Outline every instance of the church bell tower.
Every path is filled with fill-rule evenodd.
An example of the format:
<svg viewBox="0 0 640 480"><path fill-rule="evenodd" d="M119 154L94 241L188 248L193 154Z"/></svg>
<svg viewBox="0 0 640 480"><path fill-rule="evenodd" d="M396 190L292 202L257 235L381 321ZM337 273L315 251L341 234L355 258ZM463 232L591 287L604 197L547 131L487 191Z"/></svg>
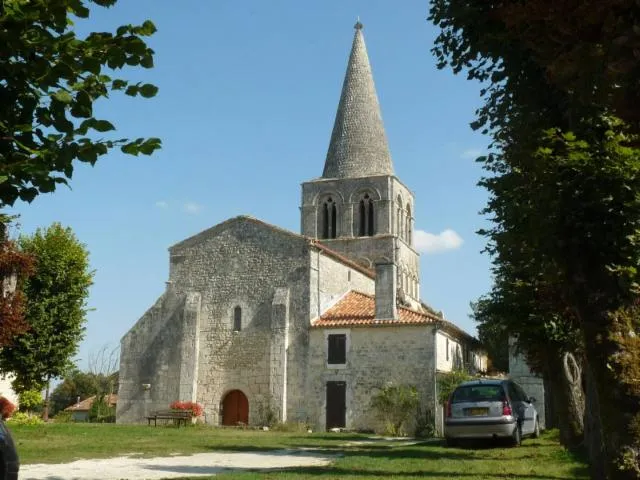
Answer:
<svg viewBox="0 0 640 480"><path fill-rule="evenodd" d="M392 263L396 266L398 288L409 304L419 302L419 257L413 247L414 209L414 195L395 175L363 34L363 25L358 21L355 26L355 33L322 176L302 184L301 233L315 239L363 266L374 269L377 263Z"/></svg>

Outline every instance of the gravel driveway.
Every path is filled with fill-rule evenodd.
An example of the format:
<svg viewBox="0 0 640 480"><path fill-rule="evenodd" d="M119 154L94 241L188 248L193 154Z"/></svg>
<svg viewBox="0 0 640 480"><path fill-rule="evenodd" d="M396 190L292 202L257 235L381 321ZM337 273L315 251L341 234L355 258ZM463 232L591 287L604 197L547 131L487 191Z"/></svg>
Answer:
<svg viewBox="0 0 640 480"><path fill-rule="evenodd" d="M264 453L232 452L222 452L202 453L186 456L179 455L153 458L134 458L129 456L104 459L82 460L64 464L35 464L23 465L20 470L20 480L84 480L157 479L200 476L210 476L226 470L275 470L294 467L323 466L332 462L337 456L301 450L278 450Z"/></svg>

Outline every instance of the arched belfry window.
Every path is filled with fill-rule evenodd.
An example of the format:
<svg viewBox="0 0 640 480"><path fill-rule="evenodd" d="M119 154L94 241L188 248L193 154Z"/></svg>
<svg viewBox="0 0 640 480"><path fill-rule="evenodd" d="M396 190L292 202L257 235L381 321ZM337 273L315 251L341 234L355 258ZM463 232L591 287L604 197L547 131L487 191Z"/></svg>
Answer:
<svg viewBox="0 0 640 480"><path fill-rule="evenodd" d="M233 330L236 331L240 331L242 328L242 310L240 306L236 306L234 309L233 320Z"/></svg>
<svg viewBox="0 0 640 480"><path fill-rule="evenodd" d="M359 236L373 236L375 233L374 216L374 205L372 200L368 194L364 194L359 202L358 209L358 219L359 217L358 228Z"/></svg>
<svg viewBox="0 0 640 480"><path fill-rule="evenodd" d="M335 202L332 197L328 197L322 204L322 238L327 239L331 239L336 238L337 222L337 208Z"/></svg>

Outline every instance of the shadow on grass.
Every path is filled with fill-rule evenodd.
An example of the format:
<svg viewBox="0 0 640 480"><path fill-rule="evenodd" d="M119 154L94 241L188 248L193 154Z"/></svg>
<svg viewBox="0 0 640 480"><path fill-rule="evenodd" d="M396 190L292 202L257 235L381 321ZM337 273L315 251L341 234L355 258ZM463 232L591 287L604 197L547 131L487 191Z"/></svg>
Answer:
<svg viewBox="0 0 640 480"><path fill-rule="evenodd" d="M372 469L362 470L351 468L343 468L331 466L319 467L267 468L240 468L226 469L221 467L203 466L182 466L148 465L147 469L170 473L178 473L188 475L217 474L224 478L224 473L259 473L263 475L271 473L286 474L292 478L311 477L341 478L378 477L400 478L404 477L419 478L479 478L477 473L427 471L409 471L405 472L376 470ZM519 479L548 480L575 480L576 476L541 475L533 474L495 473L491 474L483 473L481 477L485 480Z"/></svg>

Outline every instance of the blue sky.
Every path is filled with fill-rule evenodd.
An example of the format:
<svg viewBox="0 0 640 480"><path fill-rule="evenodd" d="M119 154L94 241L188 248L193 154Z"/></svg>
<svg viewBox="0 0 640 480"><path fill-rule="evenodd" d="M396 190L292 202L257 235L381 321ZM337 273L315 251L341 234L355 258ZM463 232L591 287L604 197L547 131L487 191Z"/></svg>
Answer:
<svg viewBox="0 0 640 480"><path fill-rule="evenodd" d="M121 2L109 9L95 7L91 17L76 24L79 32L114 30L118 25L151 19L159 30L148 42L156 52L155 69L123 71L124 79L155 83L160 89L158 96L150 100L116 96L98 105L97 114L117 125L119 137L157 136L163 139L163 149L152 157L131 157L114 150L93 168L78 164L70 187L37 198L33 203L16 205L21 231L26 234L57 221L72 228L89 250L96 280L91 292L86 337L77 356L82 367L104 346L117 347L119 340L163 291L168 275L168 246L237 214L249 214L298 233L299 224L300 183L321 175L353 36L353 24L360 15L397 177L416 193L416 233L421 245L421 299L445 313L447 318L475 335L475 325L469 318L469 302L488 291L490 284L489 258L481 252L485 241L474 233L487 223L478 213L486 203L487 193L475 185L482 173L473 160L489 142L468 127L480 102L478 85L448 71L438 71L430 50L437 31L428 21L425 0L336 0L316 2L294 0L180 1L139 0Z"/></svg>

